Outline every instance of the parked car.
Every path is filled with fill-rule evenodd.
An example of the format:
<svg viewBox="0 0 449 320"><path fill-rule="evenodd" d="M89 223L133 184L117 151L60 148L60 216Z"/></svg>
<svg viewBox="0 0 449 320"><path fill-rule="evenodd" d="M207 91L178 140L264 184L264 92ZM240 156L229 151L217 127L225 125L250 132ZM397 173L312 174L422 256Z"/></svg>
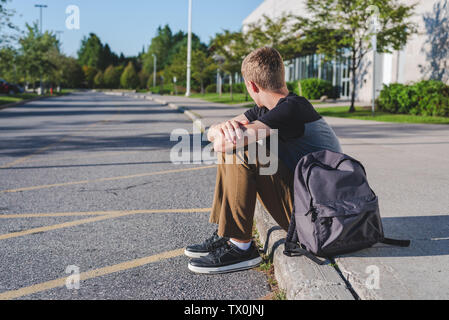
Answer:
<svg viewBox="0 0 449 320"><path fill-rule="evenodd" d="M12 94L23 93L24 91L24 90L21 86L14 84L12 84L2 79L0 79L0 93L14 95Z"/></svg>

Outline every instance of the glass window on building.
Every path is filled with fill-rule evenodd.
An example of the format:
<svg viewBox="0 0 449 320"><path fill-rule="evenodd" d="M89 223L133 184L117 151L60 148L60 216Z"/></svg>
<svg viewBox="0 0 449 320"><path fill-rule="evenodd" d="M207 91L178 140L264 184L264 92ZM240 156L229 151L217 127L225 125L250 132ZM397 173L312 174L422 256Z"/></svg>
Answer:
<svg viewBox="0 0 449 320"><path fill-rule="evenodd" d="M286 62L286 81L294 81L312 78L319 78L331 82L339 94L340 98L349 98L351 89L350 60L345 51L341 57L333 60L327 59L321 54L316 54L301 56Z"/></svg>

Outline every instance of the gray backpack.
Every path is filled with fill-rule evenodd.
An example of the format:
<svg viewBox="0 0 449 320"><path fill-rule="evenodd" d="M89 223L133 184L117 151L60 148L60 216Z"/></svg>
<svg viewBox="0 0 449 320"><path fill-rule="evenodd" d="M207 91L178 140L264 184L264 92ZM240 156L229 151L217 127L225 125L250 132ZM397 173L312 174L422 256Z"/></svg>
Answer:
<svg viewBox="0 0 449 320"><path fill-rule="evenodd" d="M306 255L310 258L310 253L317 256L329 258L334 256L368 248L377 243L382 243L405 247L410 245L410 240L397 240L384 237L377 196L369 186L363 164L348 155L325 150L308 154L301 159L296 168L294 178L294 210L286 240L284 254L289 256Z"/></svg>

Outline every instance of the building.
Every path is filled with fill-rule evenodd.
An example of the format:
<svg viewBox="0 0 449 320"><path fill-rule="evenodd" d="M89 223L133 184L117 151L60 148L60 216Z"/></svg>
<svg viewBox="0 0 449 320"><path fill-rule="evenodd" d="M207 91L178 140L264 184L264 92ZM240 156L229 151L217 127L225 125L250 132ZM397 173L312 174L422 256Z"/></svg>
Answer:
<svg viewBox="0 0 449 320"><path fill-rule="evenodd" d="M375 54L376 70L376 95L378 95L384 84L388 84L396 82L403 83L409 83L431 78L449 82L449 5L448 0L417 0L417 5L414 16L410 19L418 25L418 33L412 36L402 50L389 54L379 53ZM351 76L349 70L350 58L344 56L337 61L322 63L323 59L319 54L300 56L286 63L286 81L292 81L307 78L317 77L331 81L334 85L340 87L341 99L349 99L352 89ZM243 30L247 24L258 22L265 15L271 18L276 18L285 13L307 17L309 14L305 6L306 0L266 0L243 21ZM359 79L357 79L356 100L363 102L372 102L373 86L372 80L373 76L373 53L368 53L362 64L363 68ZM408 4L411 0L402 0Z"/></svg>

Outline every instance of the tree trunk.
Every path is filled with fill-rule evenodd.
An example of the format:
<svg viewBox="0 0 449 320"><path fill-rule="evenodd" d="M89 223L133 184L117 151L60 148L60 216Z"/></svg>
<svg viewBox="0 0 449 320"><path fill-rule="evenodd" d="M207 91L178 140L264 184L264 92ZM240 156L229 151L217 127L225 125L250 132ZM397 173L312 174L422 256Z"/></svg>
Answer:
<svg viewBox="0 0 449 320"><path fill-rule="evenodd" d="M357 81L356 76L356 53L357 52L353 51L351 65L352 83L351 102L349 113L352 113L356 111L355 108L355 98Z"/></svg>
<svg viewBox="0 0 449 320"><path fill-rule="evenodd" d="M230 82L229 80L230 84L230 93L231 101L233 101L233 91L232 89L233 85L232 72L230 75Z"/></svg>

